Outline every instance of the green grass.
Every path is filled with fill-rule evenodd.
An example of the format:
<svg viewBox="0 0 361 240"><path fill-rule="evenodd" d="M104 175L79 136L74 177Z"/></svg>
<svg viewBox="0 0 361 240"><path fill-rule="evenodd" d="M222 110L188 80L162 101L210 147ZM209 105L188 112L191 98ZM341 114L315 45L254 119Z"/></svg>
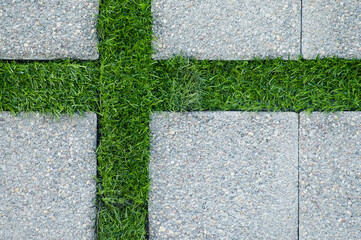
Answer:
<svg viewBox="0 0 361 240"><path fill-rule="evenodd" d="M98 161L98 221L97 230L99 239L145 239L147 235L147 216L149 136L149 115L154 111L238 110L258 111L262 110L273 111L352 111L361 110L361 60L328 59L309 61L302 60L294 61L270 60L258 61L201 61L189 60L179 57L164 61L155 61L151 59L151 21L150 0L101 0L98 30L101 41L99 61L87 62L65 60L61 61L38 62L30 61L19 62L11 61L0 61L0 110L13 112L26 111L50 112L54 114L94 111L98 114L100 139L97 155Z"/></svg>

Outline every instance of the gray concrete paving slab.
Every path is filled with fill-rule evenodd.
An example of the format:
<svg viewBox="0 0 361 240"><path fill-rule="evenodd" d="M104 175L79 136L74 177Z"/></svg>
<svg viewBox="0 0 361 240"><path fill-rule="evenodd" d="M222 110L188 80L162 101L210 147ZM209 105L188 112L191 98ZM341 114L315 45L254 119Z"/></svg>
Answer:
<svg viewBox="0 0 361 240"><path fill-rule="evenodd" d="M361 233L361 151L360 147L361 141L361 112L348 112L328 114L315 112L310 115L303 113L300 114L300 150L299 154L300 158L300 232L300 239L304 240L313 239L330 239L349 240L360 239Z"/></svg>
<svg viewBox="0 0 361 240"><path fill-rule="evenodd" d="M79 0L75 1L71 0L0 0L0 59L39 60L59 59L66 58L89 60L93 60L98 58L96 26L96 22L99 5L98 0Z"/></svg>
<svg viewBox="0 0 361 240"><path fill-rule="evenodd" d="M94 239L96 182L93 177L96 176L96 158L95 154L96 142L96 115L88 112L83 118L76 114L73 118L63 115L57 120L49 116L35 113L28 115L22 113L15 117L10 112L0 112L0 239L13 240L24 239L28 240L43 239L55 240L64 239Z"/></svg>
<svg viewBox="0 0 361 240"><path fill-rule="evenodd" d="M336 56L349 59L354 58L361 59L361 1L353 0L334 1L324 0L303 0L302 25L303 30L302 39L302 51L305 59L313 59L319 54L321 58Z"/></svg>
<svg viewBox="0 0 361 240"><path fill-rule="evenodd" d="M152 42L155 50L154 59L167 59L176 54L198 59L246 60L254 58L275 58L280 57L284 59L296 59L300 56L301 10L301 2L292 0L266 0L262 1L246 0L152 0L153 29L156 39Z"/></svg>
<svg viewBox="0 0 361 240"><path fill-rule="evenodd" d="M151 183L149 195L149 223L150 239L288 239L297 239L298 179L298 115L294 113L283 113L215 112L174 113L163 112L151 115L151 154L149 174Z"/></svg>

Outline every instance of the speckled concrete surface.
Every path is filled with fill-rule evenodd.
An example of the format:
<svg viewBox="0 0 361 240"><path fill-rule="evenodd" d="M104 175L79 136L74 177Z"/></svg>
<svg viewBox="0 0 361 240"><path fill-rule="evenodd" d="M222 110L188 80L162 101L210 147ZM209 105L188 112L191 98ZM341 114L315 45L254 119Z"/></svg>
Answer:
<svg viewBox="0 0 361 240"><path fill-rule="evenodd" d="M303 0L303 23L302 50L304 58L309 59L315 58L318 54L322 57L333 56L337 56L341 58L361 58L361 1L357 0L344 0L340 1L320 0Z"/></svg>
<svg viewBox="0 0 361 240"><path fill-rule="evenodd" d="M300 238L305 240L314 239L352 240L361 239L361 135L361 112L345 112L336 114L314 113L308 115L300 113L300 225Z"/></svg>
<svg viewBox="0 0 361 240"><path fill-rule="evenodd" d="M300 56L301 6L300 1L288 0L266 0L262 1L244 0L152 0L153 31L157 39L153 41L153 47L156 51L153 57L157 59L167 59L176 54L200 59L247 60L255 57L264 58L273 58L280 57L284 59L296 59Z"/></svg>
<svg viewBox="0 0 361 240"><path fill-rule="evenodd" d="M96 184L93 177L96 173L96 159L95 155L96 141L96 115L88 112L83 119L77 115L72 119L68 116L62 115L59 120L37 114L32 114L28 117L23 113L16 117L7 112L0 112L0 239L13 240L25 239L30 240L46 240L94 239L95 209L94 203L96 191Z"/></svg>
<svg viewBox="0 0 361 240"><path fill-rule="evenodd" d="M68 58L88 60L93 60L98 58L96 24L99 5L98 0L0 0L0 59L10 59L29 60L27 59L42 60Z"/></svg>
<svg viewBox="0 0 361 240"><path fill-rule="evenodd" d="M149 195L149 223L150 239L253 239L297 239L298 153L298 117L296 113L271 113L225 112L194 112L192 113L156 113L151 116L151 158L149 171L151 182L151 189Z"/></svg>

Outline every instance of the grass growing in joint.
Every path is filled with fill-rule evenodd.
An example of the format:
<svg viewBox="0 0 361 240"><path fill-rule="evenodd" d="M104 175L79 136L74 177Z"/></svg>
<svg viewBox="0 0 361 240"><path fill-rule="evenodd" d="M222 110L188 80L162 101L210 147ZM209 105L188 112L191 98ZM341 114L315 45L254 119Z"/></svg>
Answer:
<svg viewBox="0 0 361 240"><path fill-rule="evenodd" d="M149 115L154 111L239 110L256 111L264 110L273 111L354 111L361 110L361 60L328 59L308 61L259 60L251 61L200 61L190 60L179 57L164 61L154 61L151 57L151 42L152 38L150 0L101 0L98 28L100 57L99 61L90 62L72 61L29 62L0 61L0 110L13 112L26 111L50 112L54 114L69 113L80 111L96 111L99 117L100 137L97 154L98 162L98 223L96 231L99 239L147 239L147 201L149 183L148 174L149 139Z"/></svg>

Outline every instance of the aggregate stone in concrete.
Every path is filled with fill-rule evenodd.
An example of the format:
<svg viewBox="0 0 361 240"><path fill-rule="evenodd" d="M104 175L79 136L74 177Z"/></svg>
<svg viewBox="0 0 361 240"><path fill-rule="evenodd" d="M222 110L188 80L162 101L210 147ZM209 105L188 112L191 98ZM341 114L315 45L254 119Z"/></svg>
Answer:
<svg viewBox="0 0 361 240"><path fill-rule="evenodd" d="M349 59L354 58L361 58L361 1L355 0L329 1L331 0L303 0L303 25L302 46L302 50L304 58L309 59L315 58L318 54L322 57L328 57L336 56Z"/></svg>
<svg viewBox="0 0 361 240"><path fill-rule="evenodd" d="M95 211L94 201L96 192L96 184L93 177L96 173L96 158L95 154L96 142L96 115L88 112L83 118L76 114L73 118L63 115L57 120L49 116L34 113L27 116L23 113L16 117L7 112L1 112L0 117L0 239L13 240L25 239L30 240L87 239L94 239Z"/></svg>
<svg viewBox="0 0 361 240"><path fill-rule="evenodd" d="M96 27L96 22L99 5L98 0L0 0L0 59L41 60L68 58L91 60L98 58Z"/></svg>
<svg viewBox="0 0 361 240"><path fill-rule="evenodd" d="M309 115L301 112L300 117L300 211L300 239L328 239L351 240L360 239L361 235L361 151L360 147L361 141L361 112L344 112L335 114L313 113Z"/></svg>
<svg viewBox="0 0 361 240"><path fill-rule="evenodd" d="M298 147L297 143L298 131L298 116L294 113L276 113L218 112L166 113L162 112L151 115L151 156L149 173L151 182L149 197L149 223L150 239L293 239L297 239L297 177Z"/></svg>
<svg viewBox="0 0 361 240"><path fill-rule="evenodd" d="M155 51L154 59L167 59L175 55L179 55L199 59L245 60L255 58L273 58L280 57L284 59L294 59L300 55L301 9L300 1L288 0L265 0L261 1L247 0L152 0L153 30L156 38L153 42L153 47Z"/></svg>

